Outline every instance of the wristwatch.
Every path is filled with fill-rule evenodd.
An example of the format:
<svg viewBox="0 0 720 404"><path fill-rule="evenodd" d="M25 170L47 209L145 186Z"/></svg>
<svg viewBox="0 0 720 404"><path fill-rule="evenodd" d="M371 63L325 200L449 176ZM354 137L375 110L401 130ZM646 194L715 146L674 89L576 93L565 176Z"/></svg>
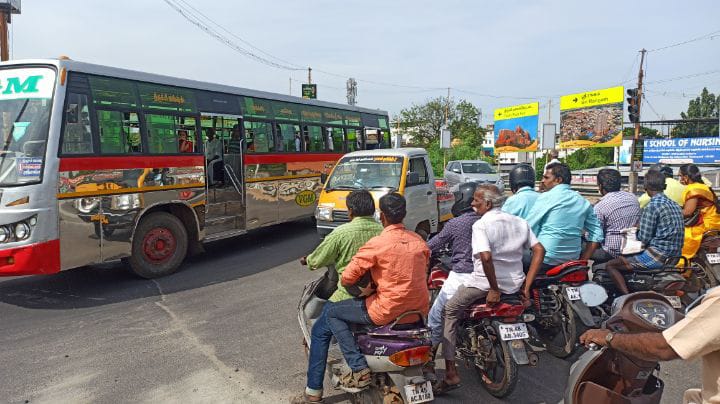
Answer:
<svg viewBox="0 0 720 404"><path fill-rule="evenodd" d="M615 335L615 333L611 331L607 333L605 337L605 341L607 345L608 348L612 348L611 343Z"/></svg>

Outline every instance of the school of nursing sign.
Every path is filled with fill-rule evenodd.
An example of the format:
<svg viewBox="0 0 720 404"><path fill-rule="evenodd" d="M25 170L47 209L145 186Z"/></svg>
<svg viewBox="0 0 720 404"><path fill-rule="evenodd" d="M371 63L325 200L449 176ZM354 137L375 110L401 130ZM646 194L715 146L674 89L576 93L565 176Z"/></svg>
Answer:
<svg viewBox="0 0 720 404"><path fill-rule="evenodd" d="M560 100L560 131L559 148L608 147L622 146L624 87L615 87L562 96Z"/></svg>
<svg viewBox="0 0 720 404"><path fill-rule="evenodd" d="M536 102L497 109L494 112L494 127L495 153L512 152L532 152L537 150L538 146L537 138L538 124L539 103Z"/></svg>
<svg viewBox="0 0 720 404"><path fill-rule="evenodd" d="M700 138L651 139L644 140L643 163L673 163L677 164L690 163L716 163L720 162L720 137L704 137Z"/></svg>

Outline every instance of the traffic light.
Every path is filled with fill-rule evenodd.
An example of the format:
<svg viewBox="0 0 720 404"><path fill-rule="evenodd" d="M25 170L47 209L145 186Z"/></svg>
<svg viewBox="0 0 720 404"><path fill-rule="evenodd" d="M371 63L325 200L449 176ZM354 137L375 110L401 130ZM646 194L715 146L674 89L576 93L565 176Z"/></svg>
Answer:
<svg viewBox="0 0 720 404"><path fill-rule="evenodd" d="M639 123L639 105L638 88L632 89L627 89L628 99L627 97L628 104L627 111L628 109L629 118L630 122L635 123Z"/></svg>

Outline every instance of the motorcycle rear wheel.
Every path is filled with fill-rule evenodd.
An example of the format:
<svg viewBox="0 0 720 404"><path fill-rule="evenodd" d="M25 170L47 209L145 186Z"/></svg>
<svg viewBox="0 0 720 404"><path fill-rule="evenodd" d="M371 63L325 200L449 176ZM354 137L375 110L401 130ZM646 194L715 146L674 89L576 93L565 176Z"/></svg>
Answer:
<svg viewBox="0 0 720 404"><path fill-rule="evenodd" d="M540 339L543 343L548 353L558 358L563 359L571 355L575 350L575 346L579 336L578 333L577 320L574 311L568 302L563 298L560 311L553 316L558 316L553 323L559 323L550 328L536 327Z"/></svg>
<svg viewBox="0 0 720 404"><path fill-rule="evenodd" d="M492 395L498 398L502 398L513 392L518 380L518 367L511 355L507 342L502 340L496 335L493 328L491 338L494 338L492 348L495 355L496 365L494 369L487 369L488 362L485 363L486 369L476 365L476 371L484 388ZM496 366L502 363L502 369ZM496 380L500 375L501 379Z"/></svg>

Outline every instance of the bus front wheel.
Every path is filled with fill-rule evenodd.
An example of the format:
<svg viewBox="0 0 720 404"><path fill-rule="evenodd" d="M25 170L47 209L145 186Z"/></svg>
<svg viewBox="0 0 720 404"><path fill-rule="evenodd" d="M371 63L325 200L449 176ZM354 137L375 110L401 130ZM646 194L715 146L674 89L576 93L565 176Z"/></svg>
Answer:
<svg viewBox="0 0 720 404"><path fill-rule="evenodd" d="M179 267L187 254L188 242L187 232L182 222L174 215L164 212L154 212L141 219L133 238L131 255L128 260L134 273L141 277L149 279L165 276L174 273Z"/></svg>

